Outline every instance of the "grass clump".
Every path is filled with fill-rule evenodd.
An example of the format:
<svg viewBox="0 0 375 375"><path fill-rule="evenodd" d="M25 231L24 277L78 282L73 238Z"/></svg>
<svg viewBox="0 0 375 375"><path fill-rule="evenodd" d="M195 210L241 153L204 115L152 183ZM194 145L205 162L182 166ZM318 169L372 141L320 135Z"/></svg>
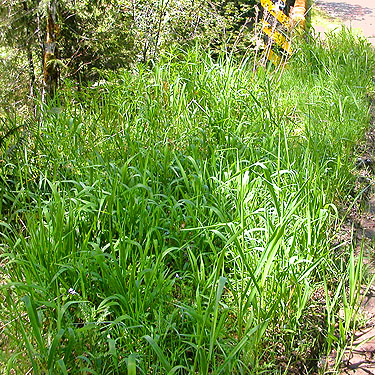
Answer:
<svg viewBox="0 0 375 375"><path fill-rule="evenodd" d="M120 374L196 374L310 373L317 371L320 355L344 344L350 324L336 333L336 312L342 301L354 305L354 297L346 301L346 287L357 288L360 277L353 260L346 265L349 254L340 257L332 250L331 229L337 218L336 199L347 196L352 163L350 151L369 123L366 90L372 82L373 51L344 30L327 44L303 43L281 77L261 68L254 74L246 60L241 63L223 57L216 61L199 49L168 54L151 70L139 65L134 72L122 71L78 92L68 84L55 104L44 108L41 122L33 125L33 136L12 159L2 161L2 222L1 259L3 272L1 337L5 351L1 359L5 372Z"/></svg>

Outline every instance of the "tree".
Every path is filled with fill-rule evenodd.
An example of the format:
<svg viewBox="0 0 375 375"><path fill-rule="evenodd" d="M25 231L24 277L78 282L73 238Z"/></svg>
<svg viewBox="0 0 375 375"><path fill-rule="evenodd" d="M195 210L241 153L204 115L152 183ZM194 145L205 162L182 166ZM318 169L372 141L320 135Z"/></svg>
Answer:
<svg viewBox="0 0 375 375"><path fill-rule="evenodd" d="M0 81L3 85L0 84L0 106L9 110L17 104L18 107L25 105L25 97L29 98L31 103L35 94L35 90L37 83L37 75L35 67L35 56L38 49L34 47L38 45L37 38L37 18L35 14L35 10L38 2L31 0L24 0L20 1L10 0L2 0L0 6L0 48L2 52L0 62Z"/></svg>
<svg viewBox="0 0 375 375"><path fill-rule="evenodd" d="M254 14L255 0L115 0L108 1L98 0L0 0L0 46L5 48L7 56L15 56L11 59L7 59L8 66L18 72L20 78L19 82L23 90L27 88L31 99L38 90L52 97L57 90L59 78L71 77L78 82L96 79L101 71L127 68L140 61L147 63L158 59L159 54L175 45L183 48L198 41L205 47L213 49L221 49L223 44L228 48L247 48L249 31L244 26L250 16ZM6 91L5 87L0 87L0 100L2 91ZM15 95L10 90L8 95Z"/></svg>
<svg viewBox="0 0 375 375"><path fill-rule="evenodd" d="M56 0L51 0L47 5L46 28L46 36L44 48L43 65L43 70L44 88L43 97L46 92L52 99L56 92L58 87L59 73L58 61L59 55L59 51L57 41L58 26L56 21L57 17L57 13Z"/></svg>

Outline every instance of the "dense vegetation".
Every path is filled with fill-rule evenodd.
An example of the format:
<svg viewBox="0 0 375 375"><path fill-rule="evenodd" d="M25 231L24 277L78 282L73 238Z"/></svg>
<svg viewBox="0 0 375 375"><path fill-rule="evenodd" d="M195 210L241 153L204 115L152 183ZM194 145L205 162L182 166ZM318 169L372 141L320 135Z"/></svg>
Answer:
<svg viewBox="0 0 375 375"><path fill-rule="evenodd" d="M335 203L351 194L352 147L365 131L369 118L367 93L371 91L375 56L367 43L344 31L323 43L316 41L302 42L284 71L262 68L252 59L241 60L223 54L214 59L198 46L186 50L171 49L152 68L139 63L130 71L126 69L105 75L78 91L67 81L54 100L41 106L39 117L2 116L1 121L8 130L25 121L16 147L11 148L14 137L2 137L1 184L1 317L0 338L3 349L0 359L4 373L121 374L218 374L317 373L323 355L346 345L346 336L355 322L357 293L362 277L361 263L356 264L350 248L338 247L333 235L339 219ZM336 314L343 307L344 317Z"/></svg>
<svg viewBox="0 0 375 375"><path fill-rule="evenodd" d="M243 52L254 42L249 24L254 23L257 0L113 0L109 1L97 0L0 0L0 82L0 111L24 110L25 98L28 94L31 100L42 89L43 69L55 69L62 79L68 78L75 81L77 85L90 79L97 79L103 70L112 71L122 67L130 69L138 62L151 65L157 61L160 54L173 45L185 48L194 45L198 40L202 48L210 48L212 53L228 48L238 52ZM53 53L49 61L44 58L46 53Z"/></svg>

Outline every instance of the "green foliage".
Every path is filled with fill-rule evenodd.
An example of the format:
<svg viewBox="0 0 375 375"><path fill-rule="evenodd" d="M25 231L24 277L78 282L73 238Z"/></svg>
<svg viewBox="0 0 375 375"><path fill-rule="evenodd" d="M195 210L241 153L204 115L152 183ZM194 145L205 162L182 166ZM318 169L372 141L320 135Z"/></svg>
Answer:
<svg viewBox="0 0 375 375"><path fill-rule="evenodd" d="M254 73L246 60L241 63L223 56L215 60L198 48L166 54L152 69L138 63L133 72L108 73L102 80L77 92L68 82L54 103L43 107L43 121L33 126L34 136L11 161L1 164L1 262L3 269L1 335L8 337L2 366L9 371L44 373L143 374L247 374L315 371L320 354L332 347L341 348L342 338L355 322L355 292L362 278L361 264L355 265L353 253L339 258L332 248L332 229L338 217L334 199L347 195L350 184L351 149L369 121L366 88L372 84L373 50L344 31L329 45L303 43L283 75L260 68ZM335 335L336 315L342 300L349 322L341 322L339 336Z"/></svg>
<svg viewBox="0 0 375 375"><path fill-rule="evenodd" d="M254 15L254 1L220 1L208 2L201 0L147 0L86 1L74 1L62 0L57 2L58 14L56 34L59 52L57 63L62 77L76 80L78 85L83 81L96 80L103 71L115 71L120 68L130 68L139 62L146 64L157 62L161 54L174 47L189 48L198 42L202 47L211 47L217 54L224 48L242 53L253 44L249 29L245 25L249 23L249 17ZM43 48L46 38L46 25L48 0L3 0L0 12L0 75L2 84L0 86L0 112L5 107L21 110L30 103L23 98L38 96L43 89Z"/></svg>
<svg viewBox="0 0 375 375"><path fill-rule="evenodd" d="M29 95L35 80L35 74L33 65L33 58L28 59L33 47L38 45L38 40L36 30L38 25L37 7L37 1L19 1L5 0L1 2L0 13L0 116L5 112L12 112L16 110L25 114L30 107L31 103Z"/></svg>
<svg viewBox="0 0 375 375"><path fill-rule="evenodd" d="M229 48L236 42L237 47L242 38L241 34L247 34L240 30L250 16L254 15L254 2L237 2L229 1L208 3L204 1L147 0L137 1L116 1L109 4L100 3L95 5L91 2L79 2L74 5L66 5L61 7L61 15L62 33L61 44L65 59L70 59L75 71L80 71L82 77L88 77L97 73L92 68L111 70L126 66L138 61L143 63L156 62L160 54L174 45L189 47L199 41L200 45L215 45L220 49L223 43Z"/></svg>

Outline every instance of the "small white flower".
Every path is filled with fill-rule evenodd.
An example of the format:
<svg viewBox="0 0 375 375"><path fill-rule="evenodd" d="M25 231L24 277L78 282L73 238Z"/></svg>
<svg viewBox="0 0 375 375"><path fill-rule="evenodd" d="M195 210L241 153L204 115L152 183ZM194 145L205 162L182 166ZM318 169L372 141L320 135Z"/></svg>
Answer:
<svg viewBox="0 0 375 375"><path fill-rule="evenodd" d="M69 288L68 292L67 290L68 294L74 295L78 295L78 294L73 288Z"/></svg>

